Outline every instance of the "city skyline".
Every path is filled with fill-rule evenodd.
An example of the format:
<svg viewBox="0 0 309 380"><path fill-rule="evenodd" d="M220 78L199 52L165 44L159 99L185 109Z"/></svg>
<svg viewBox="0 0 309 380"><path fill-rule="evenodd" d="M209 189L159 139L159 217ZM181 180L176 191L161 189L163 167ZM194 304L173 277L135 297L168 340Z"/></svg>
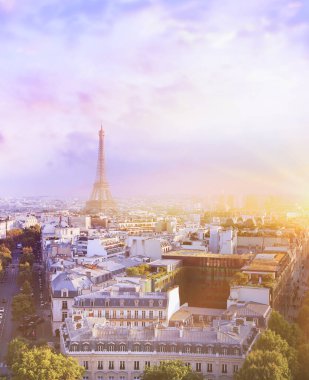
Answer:
<svg viewBox="0 0 309 380"><path fill-rule="evenodd" d="M248 4L238 1L130 1L98 1L66 3L56 0L42 1L34 8L30 1L0 0L1 42L2 49L0 109L1 115L0 140L0 196L15 195L67 195L88 197L94 180L97 151L97 132L102 122L106 135L106 156L107 174L113 195L167 194L258 193L277 193L305 196L309 189L309 159L307 154L309 113L305 104L309 79L307 38L309 33L308 6L304 1L253 1Z"/></svg>

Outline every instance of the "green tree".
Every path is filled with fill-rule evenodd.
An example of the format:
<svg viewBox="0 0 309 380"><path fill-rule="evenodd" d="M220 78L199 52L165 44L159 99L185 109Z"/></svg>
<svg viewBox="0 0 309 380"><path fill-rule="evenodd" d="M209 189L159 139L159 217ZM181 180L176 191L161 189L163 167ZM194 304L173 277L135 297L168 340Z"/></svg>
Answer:
<svg viewBox="0 0 309 380"><path fill-rule="evenodd" d="M272 312L269 320L268 327L268 328L276 333L281 336L282 339L286 340L289 345L293 347L295 347L299 344L301 333L299 327L295 324L287 322L284 318L279 312L273 311Z"/></svg>
<svg viewBox="0 0 309 380"><path fill-rule="evenodd" d="M29 347L27 343L24 339L19 338L15 338L9 343L8 347L8 351L6 357L6 362L9 367L11 367L15 362L19 362L21 358L22 353L26 351Z"/></svg>
<svg viewBox="0 0 309 380"><path fill-rule="evenodd" d="M142 380L200 380L204 379L202 375L192 371L192 369L184 364L183 362L179 361L166 361L159 364L161 365L156 365L146 368L142 376Z"/></svg>
<svg viewBox="0 0 309 380"><path fill-rule="evenodd" d="M249 279L249 278L248 274L241 272L236 272L233 277L231 281L231 285L246 285L248 283Z"/></svg>
<svg viewBox="0 0 309 380"><path fill-rule="evenodd" d="M30 264L27 261L25 264L21 264L19 265L18 282L20 285L27 281L30 283L32 283L33 278L32 277L32 272Z"/></svg>
<svg viewBox="0 0 309 380"><path fill-rule="evenodd" d="M297 350L289 345L286 340L282 339L280 335L276 334L273 330L267 330L262 334L261 334L258 340L254 346L254 350L266 351L270 351L277 352L283 355L287 359L289 368L294 379L297 375L299 370L299 366L297 354Z"/></svg>
<svg viewBox="0 0 309 380"><path fill-rule="evenodd" d="M304 304L301 308L298 315L297 321L299 326L307 339L309 335L309 306L308 304Z"/></svg>
<svg viewBox="0 0 309 380"><path fill-rule="evenodd" d="M0 247L0 260L4 268L8 263L10 263L12 259L10 248L9 250L5 244L1 244Z"/></svg>
<svg viewBox="0 0 309 380"><path fill-rule="evenodd" d="M48 346L37 347L35 346L31 348L29 346L19 339L15 339L9 344L7 362L13 373L13 380L80 380L84 372L84 368L80 366L75 359L59 354L54 353ZM15 349L16 355L13 354Z"/></svg>
<svg viewBox="0 0 309 380"><path fill-rule="evenodd" d="M32 266L34 262L35 256L34 258L33 249L30 247L25 247L24 249L23 247L23 252L19 260L20 265L21 264L25 264L27 262Z"/></svg>
<svg viewBox="0 0 309 380"><path fill-rule="evenodd" d="M31 315L34 311L34 304L31 296L24 294L20 293L13 297L12 304L12 313L13 319L17 320L21 320L23 316Z"/></svg>
<svg viewBox="0 0 309 380"><path fill-rule="evenodd" d="M31 295L33 291L32 286L31 286L29 281L27 280L25 280L22 286L21 291L22 293L27 295L29 296Z"/></svg>
<svg viewBox="0 0 309 380"><path fill-rule="evenodd" d="M301 370L298 375L297 378L297 380L309 380L309 365L308 367L309 359L309 343L301 345L298 348L298 359Z"/></svg>
<svg viewBox="0 0 309 380"><path fill-rule="evenodd" d="M235 380L291 380L292 378L291 373L289 369L287 360L281 353L273 351L269 351L253 350L247 357L242 367L235 376Z"/></svg>

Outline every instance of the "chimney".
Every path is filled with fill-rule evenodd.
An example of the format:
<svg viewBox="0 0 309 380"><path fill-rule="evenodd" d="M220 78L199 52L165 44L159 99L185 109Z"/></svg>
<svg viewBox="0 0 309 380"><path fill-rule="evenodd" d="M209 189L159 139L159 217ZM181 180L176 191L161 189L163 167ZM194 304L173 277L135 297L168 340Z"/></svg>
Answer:
<svg viewBox="0 0 309 380"><path fill-rule="evenodd" d="M183 324L179 329L179 337L182 338L183 338Z"/></svg>

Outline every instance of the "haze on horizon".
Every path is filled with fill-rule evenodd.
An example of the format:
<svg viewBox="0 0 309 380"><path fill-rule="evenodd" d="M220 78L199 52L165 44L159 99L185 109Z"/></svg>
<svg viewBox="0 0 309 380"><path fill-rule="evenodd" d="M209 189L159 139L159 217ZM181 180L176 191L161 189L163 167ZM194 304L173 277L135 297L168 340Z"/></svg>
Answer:
<svg viewBox="0 0 309 380"><path fill-rule="evenodd" d="M99 126L102 122L106 136L107 176L114 196L152 194L200 194L220 192L231 193L273 193L303 195L309 194L309 132L308 90L309 86L309 3L305 1L255 0L248 2L237 0L210 1L196 0L109 0L69 1L55 0L29 1L0 0L1 91L0 96L0 196L31 194L89 196L95 175Z"/></svg>

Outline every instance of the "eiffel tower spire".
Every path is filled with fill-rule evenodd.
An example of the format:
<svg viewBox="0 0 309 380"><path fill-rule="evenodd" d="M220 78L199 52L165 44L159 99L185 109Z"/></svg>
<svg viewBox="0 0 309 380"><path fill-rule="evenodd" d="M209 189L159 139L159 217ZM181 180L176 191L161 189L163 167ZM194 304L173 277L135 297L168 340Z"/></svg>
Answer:
<svg viewBox="0 0 309 380"><path fill-rule="evenodd" d="M115 202L112 197L106 177L105 168L104 140L105 134L101 123L101 127L99 131L99 139L98 158L97 163L96 178L93 187L91 195L89 200L86 204L86 210L90 212L105 212L115 210L116 206Z"/></svg>

